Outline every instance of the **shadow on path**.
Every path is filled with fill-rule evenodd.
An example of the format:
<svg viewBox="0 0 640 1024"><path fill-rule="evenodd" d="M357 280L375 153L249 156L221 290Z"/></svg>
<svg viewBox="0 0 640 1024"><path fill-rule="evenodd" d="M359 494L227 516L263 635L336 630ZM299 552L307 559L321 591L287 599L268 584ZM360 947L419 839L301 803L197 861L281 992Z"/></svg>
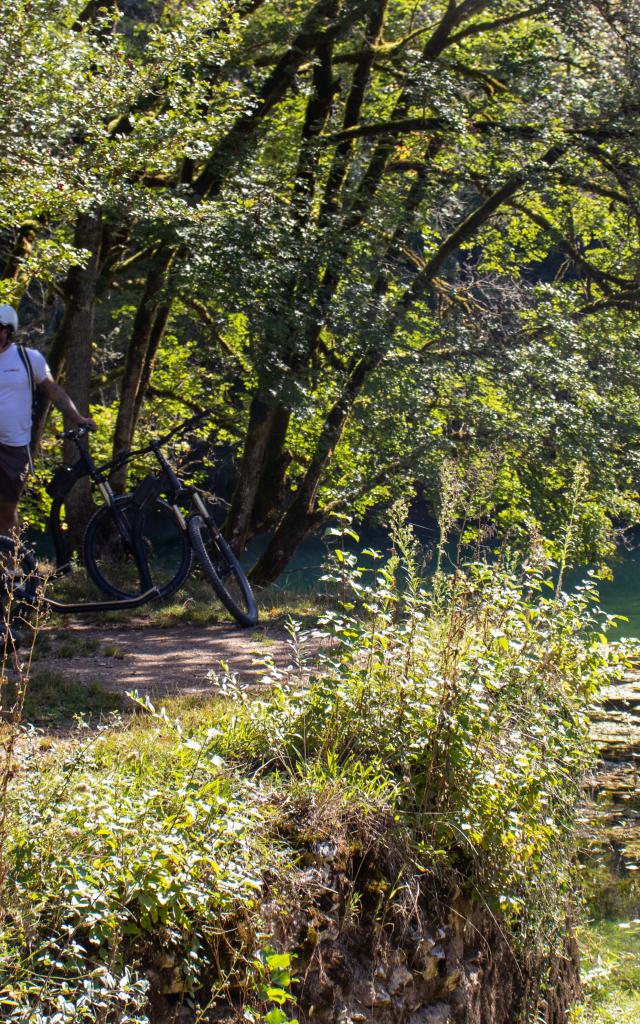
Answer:
<svg viewBox="0 0 640 1024"><path fill-rule="evenodd" d="M70 680L97 684L108 690L121 693L134 689L149 696L175 694L193 694L214 690L216 686L209 676L210 672L223 673L223 662L241 683L250 685L258 682L266 669L256 661L271 657L280 667L289 664L291 657L284 630L278 626L261 626L247 631L226 623L203 626L189 624L158 628L147 626L141 628L103 627L74 624L67 629L45 628L38 640L33 668L34 672L50 669Z"/></svg>

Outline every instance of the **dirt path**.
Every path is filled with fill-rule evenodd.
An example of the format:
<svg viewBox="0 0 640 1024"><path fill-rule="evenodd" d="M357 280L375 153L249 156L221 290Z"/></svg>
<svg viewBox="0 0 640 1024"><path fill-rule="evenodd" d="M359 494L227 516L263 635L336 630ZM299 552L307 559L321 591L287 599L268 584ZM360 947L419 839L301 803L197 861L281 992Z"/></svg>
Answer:
<svg viewBox="0 0 640 1024"><path fill-rule="evenodd" d="M288 664L291 656L282 627L269 625L246 631L232 625L218 624L204 626L188 623L160 628L148 625L136 627L107 625L99 627L71 623L68 628L51 627L43 630L38 640L33 667L34 673L50 670L63 675L65 679L96 684L109 691L124 693L133 689L148 695L191 694L216 689L216 683L210 677L211 672L223 672L222 662L245 684L256 683L265 672L258 659L273 658L278 665Z"/></svg>

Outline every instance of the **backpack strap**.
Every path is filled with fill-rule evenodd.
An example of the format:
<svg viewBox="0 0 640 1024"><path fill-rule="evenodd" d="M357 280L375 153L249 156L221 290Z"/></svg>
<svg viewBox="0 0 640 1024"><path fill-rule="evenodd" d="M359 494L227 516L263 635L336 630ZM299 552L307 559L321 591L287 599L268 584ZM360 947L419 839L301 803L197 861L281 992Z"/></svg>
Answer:
<svg viewBox="0 0 640 1024"><path fill-rule="evenodd" d="M25 368L27 374L31 395L31 405L32 417L35 406L36 398L36 388L31 361L24 346L18 343L16 347L20 358ZM34 472L31 449L31 441L28 447L29 453L29 467L32 473Z"/></svg>
<svg viewBox="0 0 640 1024"><path fill-rule="evenodd" d="M16 347L21 360L22 361L26 371L33 402L35 398L35 384L32 366L25 348L22 344L17 344Z"/></svg>

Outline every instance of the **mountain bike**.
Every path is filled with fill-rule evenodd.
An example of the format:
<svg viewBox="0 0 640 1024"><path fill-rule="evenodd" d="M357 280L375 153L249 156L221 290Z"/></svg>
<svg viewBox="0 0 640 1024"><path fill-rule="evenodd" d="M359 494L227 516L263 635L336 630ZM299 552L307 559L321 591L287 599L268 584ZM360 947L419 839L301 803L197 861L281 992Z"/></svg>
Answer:
<svg viewBox="0 0 640 1024"><path fill-rule="evenodd" d="M141 549L135 540L131 524L123 512L108 482L107 473L115 466L127 461L126 456L100 467L96 466L81 440L87 433L86 426L65 431L64 437L74 442L80 456L72 467L62 466L56 470L48 487L52 500L48 523L55 554L55 569L46 570L39 567L32 552L22 544L7 536L0 536L0 600L2 624L6 627L18 621L27 622L35 607L47 608L63 613L96 613L137 608L149 601L165 596L180 585L189 569L188 564L184 575L174 572L165 575L158 569L150 544ZM86 476L90 477L102 493L106 503L103 511L109 518L136 566L140 585L136 592L106 600L59 601L45 594L48 583L72 572L75 568L68 554L61 510L70 491L77 481ZM150 535L153 518L151 513L148 518L147 531ZM182 548L191 549L183 543Z"/></svg>
<svg viewBox="0 0 640 1024"><path fill-rule="evenodd" d="M145 477L130 494L115 498L107 487L105 505L96 512L87 525L83 545L84 562L88 574L99 588L116 600L127 600L151 586L156 586L162 598L173 592L187 579L194 553L203 574L227 609L242 626L254 626L258 620L257 605L248 580L234 553L218 527L215 518L215 501L198 489L181 481L162 449L173 439L189 430L204 414L198 414L162 437L141 448L122 453L117 464L152 453L161 470ZM121 529L114 512L126 522L127 530ZM171 559L167 566L163 560L163 554Z"/></svg>
<svg viewBox="0 0 640 1024"><path fill-rule="evenodd" d="M159 499L145 505L144 540L140 539L134 524L139 505L132 503L132 496L116 496L109 482L109 474L135 457L137 452L123 452L116 459L100 466L96 465L84 440L87 434L86 426L66 430L64 436L76 445L78 460L72 466L61 466L55 471L47 488L52 500L48 521L48 530L54 545L55 568L48 578L56 579L71 572L74 567L69 554L62 514L62 510L70 492L79 480L89 477L106 502L93 517L99 516L101 522L108 521L112 532L119 540L113 551L121 556L125 554L129 573L135 572L138 587L126 593L109 593L109 597L125 600L155 588L160 598L167 598L182 586L191 568L191 547L183 532L175 527L173 514L165 502ZM84 532L82 560L89 575L101 590L100 579L91 574L92 559L87 565L87 531Z"/></svg>
<svg viewBox="0 0 640 1024"><path fill-rule="evenodd" d="M194 550L205 575L224 604L241 625L254 626L258 618L256 602L243 570L215 523L212 504L195 489L182 484L161 450L171 439L187 431L206 414L201 413L182 424L168 434L142 448L121 453L115 460L97 467L83 441L88 429L81 427L66 431L64 436L75 443L79 457L75 465L58 467L47 489L53 498L48 524L55 550L55 568L47 573L39 569L32 552L9 537L0 536L0 594L5 620L26 620L36 605L45 606L59 612L92 613L136 608L151 600L167 598L182 586L191 570ZM89 476L106 501L90 519L83 540L83 560L88 576L111 600L62 602L46 596L46 584L73 571L74 566L68 552L62 518L63 504L76 481ZM115 496L107 476L115 468L152 452L161 466L161 474L146 477L130 495ZM167 492L170 503L160 496Z"/></svg>

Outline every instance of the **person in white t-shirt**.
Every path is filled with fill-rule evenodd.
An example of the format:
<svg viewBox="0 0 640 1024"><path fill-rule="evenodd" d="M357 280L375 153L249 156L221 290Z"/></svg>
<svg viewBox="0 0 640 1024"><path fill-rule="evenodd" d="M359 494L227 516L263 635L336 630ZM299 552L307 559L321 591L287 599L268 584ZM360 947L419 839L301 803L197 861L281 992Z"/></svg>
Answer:
<svg viewBox="0 0 640 1024"><path fill-rule="evenodd" d="M18 327L18 316L13 306L0 304L0 534L10 535L16 532L18 527L17 505L25 482L30 459L29 452L32 418L32 390L27 369L14 341L14 333ZM53 378L44 356L35 349L26 348L24 352L29 361L34 383L50 402L76 425L83 425L94 431L98 428L92 418L83 416L68 395Z"/></svg>

